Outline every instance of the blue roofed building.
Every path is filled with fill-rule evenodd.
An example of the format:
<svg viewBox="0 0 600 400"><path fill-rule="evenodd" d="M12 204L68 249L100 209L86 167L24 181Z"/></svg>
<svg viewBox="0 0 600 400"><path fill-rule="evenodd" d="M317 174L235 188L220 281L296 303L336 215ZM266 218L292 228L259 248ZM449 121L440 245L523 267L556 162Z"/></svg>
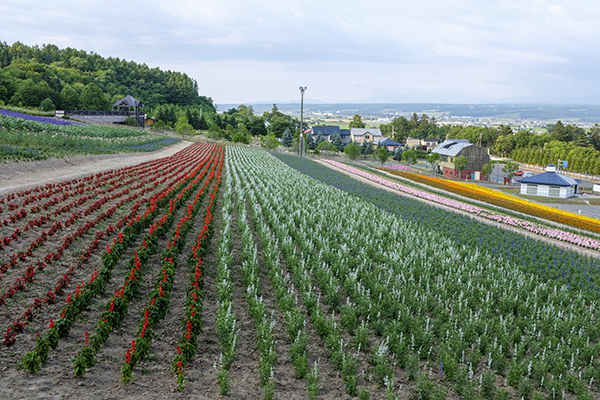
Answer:
<svg viewBox="0 0 600 400"><path fill-rule="evenodd" d="M313 138L314 140L320 132L323 137L324 137L326 141L332 142L334 134L339 134L341 138L343 144L347 144L351 142L351 133L349 129L342 129L338 126L311 126Z"/></svg>
<svg viewBox="0 0 600 400"><path fill-rule="evenodd" d="M388 150L393 151L395 151L397 148L402 146L403 145L393 140L388 138L384 138L376 141L373 144L375 149L376 148L380 146L387 146Z"/></svg>
<svg viewBox="0 0 600 400"><path fill-rule="evenodd" d="M572 197L578 194L578 188L580 180L563 175L556 171L556 165L550 164L546 167L546 172L529 177L517 180L521 185L521 194L551 197L565 198Z"/></svg>

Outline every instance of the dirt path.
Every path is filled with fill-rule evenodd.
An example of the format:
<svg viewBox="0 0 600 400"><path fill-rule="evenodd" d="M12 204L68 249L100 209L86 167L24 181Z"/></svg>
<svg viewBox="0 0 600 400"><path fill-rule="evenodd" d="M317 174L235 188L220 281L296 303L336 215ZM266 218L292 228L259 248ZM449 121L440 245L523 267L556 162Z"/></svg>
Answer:
<svg viewBox="0 0 600 400"><path fill-rule="evenodd" d="M535 239L541 240L559 247L567 247L572 250L590 256L598 258L600 255L597 251L576 246L563 241L558 240L535 234L526 230L498 223L476 215L431 201L404 193L381 184L372 181L368 179L351 173L324 161L320 160L314 160L322 165L352 177L357 180L402 196L412 198L430 205L450 211L468 216L478 221L504 229L510 230Z"/></svg>
<svg viewBox="0 0 600 400"><path fill-rule="evenodd" d="M153 152L141 153L127 153L83 156L47 160L0 164L0 195L12 192L16 192L40 185L77 178L108 170L117 169L161 158L170 156L184 149L194 142L181 141L175 144Z"/></svg>

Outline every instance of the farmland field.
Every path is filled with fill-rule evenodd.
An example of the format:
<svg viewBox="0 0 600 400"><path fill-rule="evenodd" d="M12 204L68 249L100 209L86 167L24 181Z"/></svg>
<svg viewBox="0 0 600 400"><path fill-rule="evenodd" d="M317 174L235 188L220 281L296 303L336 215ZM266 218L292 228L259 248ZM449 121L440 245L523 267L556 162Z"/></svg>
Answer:
<svg viewBox="0 0 600 400"><path fill-rule="evenodd" d="M142 396L178 398L383 399L499 398L550 399L599 398L599 259L532 239L372 187L310 161L246 148L194 144L174 156L0 197L0 294L0 327L4 333L0 359L4 375L0 397L23 398L42 392L49 397L137 398Z"/></svg>
<svg viewBox="0 0 600 400"><path fill-rule="evenodd" d="M113 154L121 152L144 152L156 150L180 141L179 139L149 134L144 130L119 127L76 124L67 125L67 121L38 117L33 117L22 114L18 117L0 114L0 163L19 161L42 160L50 158L58 158L86 154ZM47 120L53 123L42 122Z"/></svg>

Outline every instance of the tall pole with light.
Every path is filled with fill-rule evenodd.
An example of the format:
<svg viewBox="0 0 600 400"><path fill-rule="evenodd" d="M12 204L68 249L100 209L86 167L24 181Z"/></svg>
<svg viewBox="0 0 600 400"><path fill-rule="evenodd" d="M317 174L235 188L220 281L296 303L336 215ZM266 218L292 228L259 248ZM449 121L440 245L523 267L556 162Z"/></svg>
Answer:
<svg viewBox="0 0 600 400"><path fill-rule="evenodd" d="M302 156L303 150L303 144L304 140L303 135L303 97L305 92L307 88L306 86L301 86L299 87L301 94L301 109L300 130L299 151L299 155Z"/></svg>

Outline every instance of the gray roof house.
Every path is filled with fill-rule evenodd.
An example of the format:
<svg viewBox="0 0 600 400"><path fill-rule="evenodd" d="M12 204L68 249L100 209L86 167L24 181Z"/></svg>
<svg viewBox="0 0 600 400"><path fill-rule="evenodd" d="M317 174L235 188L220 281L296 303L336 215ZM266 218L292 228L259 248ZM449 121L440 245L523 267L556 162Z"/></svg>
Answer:
<svg viewBox="0 0 600 400"><path fill-rule="evenodd" d="M351 128L351 135L352 141L359 143L368 142L375 142L379 140L386 139L381 133L380 129L376 128Z"/></svg>
<svg viewBox="0 0 600 400"><path fill-rule="evenodd" d="M462 156L468 160L468 164L461 172L461 178L466 177L472 179L480 175L483 165L490 161L490 156L484 148L471 143L465 139L449 139L435 146L431 153L438 153L440 157L438 168L443 175L449 177L458 177L458 172L455 167L456 159Z"/></svg>

